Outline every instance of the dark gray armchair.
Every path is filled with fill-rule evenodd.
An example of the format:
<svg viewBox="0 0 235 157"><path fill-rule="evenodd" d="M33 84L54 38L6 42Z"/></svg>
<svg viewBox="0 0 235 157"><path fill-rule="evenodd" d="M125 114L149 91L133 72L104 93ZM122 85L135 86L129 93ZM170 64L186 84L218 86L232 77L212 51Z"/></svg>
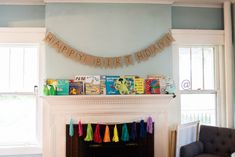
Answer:
<svg viewBox="0 0 235 157"><path fill-rule="evenodd" d="M181 147L180 152L180 157L231 157L231 155L235 150L235 129L222 128L209 126L201 125L200 130L199 137L199 141L186 145Z"/></svg>

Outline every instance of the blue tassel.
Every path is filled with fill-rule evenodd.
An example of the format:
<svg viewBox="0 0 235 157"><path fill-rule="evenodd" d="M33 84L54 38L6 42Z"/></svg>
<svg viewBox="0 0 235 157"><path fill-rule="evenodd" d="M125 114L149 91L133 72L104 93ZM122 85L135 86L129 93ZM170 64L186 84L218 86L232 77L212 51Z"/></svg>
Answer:
<svg viewBox="0 0 235 157"><path fill-rule="evenodd" d="M133 141L134 140L137 138L137 131L136 126L136 122L133 122L132 125L131 129L131 133L130 137Z"/></svg>
<svg viewBox="0 0 235 157"><path fill-rule="evenodd" d="M141 138L145 138L146 136L146 130L144 122L144 120L141 120L140 123L140 136Z"/></svg>

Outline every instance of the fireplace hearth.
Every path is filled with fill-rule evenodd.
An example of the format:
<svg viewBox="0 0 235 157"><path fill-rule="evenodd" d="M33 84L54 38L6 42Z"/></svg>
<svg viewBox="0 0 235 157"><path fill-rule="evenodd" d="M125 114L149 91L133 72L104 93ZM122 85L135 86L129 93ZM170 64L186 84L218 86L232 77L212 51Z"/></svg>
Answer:
<svg viewBox="0 0 235 157"><path fill-rule="evenodd" d="M127 142L123 142L121 139L122 124L117 124L118 131L119 135L119 142L110 142L106 143L102 142L103 143L88 142L84 141L84 139L86 135L86 130L87 124L83 125L83 136L81 137L78 136L78 125L74 125L74 135L73 137L69 136L69 125L66 125L66 157L154 157L154 134L147 134L146 137L142 137L142 138L139 136L140 132L140 124L136 122L137 126L137 137L135 140L131 140ZM102 139L104 134L106 125L101 124L100 127L100 132ZM113 131L114 125L109 125L110 133L110 137L112 141L113 134ZM127 123L129 134L131 133L131 123ZM92 124L93 132L95 129L96 124Z"/></svg>

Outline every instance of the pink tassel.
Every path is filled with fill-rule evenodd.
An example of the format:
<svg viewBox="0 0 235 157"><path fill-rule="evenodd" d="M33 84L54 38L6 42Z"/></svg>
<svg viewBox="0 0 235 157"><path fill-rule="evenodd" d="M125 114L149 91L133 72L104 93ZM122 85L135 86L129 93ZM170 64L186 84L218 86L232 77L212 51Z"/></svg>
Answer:
<svg viewBox="0 0 235 157"><path fill-rule="evenodd" d="M83 129L81 121L79 121L78 128L78 133L79 137L83 136Z"/></svg>

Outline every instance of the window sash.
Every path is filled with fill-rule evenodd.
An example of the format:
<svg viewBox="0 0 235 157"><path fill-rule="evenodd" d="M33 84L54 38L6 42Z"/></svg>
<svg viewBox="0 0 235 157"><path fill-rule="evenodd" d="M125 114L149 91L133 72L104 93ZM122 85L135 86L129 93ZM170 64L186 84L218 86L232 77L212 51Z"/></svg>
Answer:
<svg viewBox="0 0 235 157"><path fill-rule="evenodd" d="M189 84L190 82L190 87L186 89L183 89L182 85L184 80L181 80L180 69L180 57L179 59L179 65L178 63L179 69L179 76L178 80L179 86L179 91L187 90L196 90L192 88L194 83L193 80L193 72L192 65L193 67L192 50L194 48L201 48L202 58L202 64L201 62L202 70L201 68L202 74L201 72L202 78L202 88L197 89L200 91L205 90L209 90L211 89L205 89L205 78L205 49L207 49L212 48L213 50L213 85L214 88L212 89L211 90L216 90L217 86L217 82L215 78L216 78L217 72L216 70L217 66L217 59L218 51L216 46L212 45L200 45L202 46L196 45L180 45L177 52L179 57L181 56L179 55L181 47L182 48L189 49L189 55L190 59L189 63L190 65L189 69L190 68L188 81L186 80Z"/></svg>
<svg viewBox="0 0 235 157"><path fill-rule="evenodd" d="M7 67L9 72L8 78L7 87L0 89L0 94L7 94L9 93L16 94L20 93L25 94L34 94L35 92L34 86L38 86L39 84L39 43L0 43L0 47L3 48L7 48L8 56L8 67ZM12 62L14 61L12 57L13 51L11 50L15 48L18 48L22 50L20 57L22 57L20 61L24 63L20 69L22 70L19 74L23 76L20 79L21 81L14 85L15 80L16 82L18 81L17 78L14 78L14 71L11 70L12 66L17 66L13 63ZM29 56L28 55L36 55L34 56L36 60L35 67L32 69L27 69L30 70L34 70L32 71L26 71L28 66L30 66L26 63L30 64L30 60L27 60L27 63L24 62ZM30 52L29 48L31 48L35 49L35 52L32 52L32 54L30 54ZM35 75L35 79L30 79L31 74ZM30 84L30 81L33 81L32 84ZM28 85L27 82L27 81L29 81ZM13 52L15 53L17 54L17 52Z"/></svg>

